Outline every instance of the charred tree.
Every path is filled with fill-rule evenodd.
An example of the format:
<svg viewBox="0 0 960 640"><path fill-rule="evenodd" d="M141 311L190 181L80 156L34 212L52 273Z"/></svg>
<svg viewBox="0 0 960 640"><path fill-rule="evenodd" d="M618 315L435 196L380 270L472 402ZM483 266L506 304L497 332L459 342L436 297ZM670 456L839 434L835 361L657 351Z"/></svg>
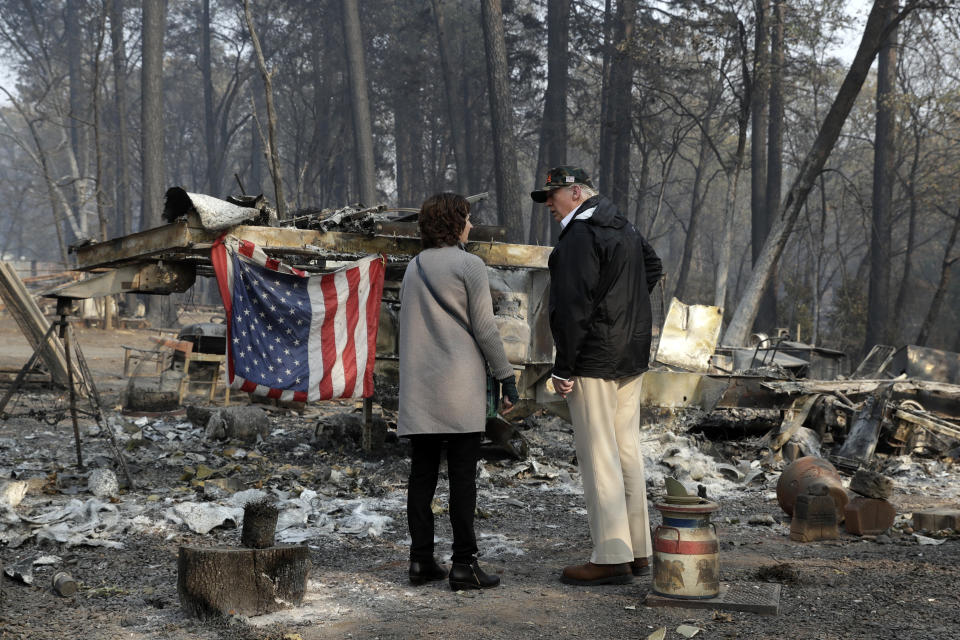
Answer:
<svg viewBox="0 0 960 640"><path fill-rule="evenodd" d="M203 87L204 123L204 136L206 156L206 178L208 193L221 198L222 178L221 158L217 143L217 128L214 110L214 91L212 77L211 42L211 23L210 0L203 0L200 30L201 38L200 67Z"/></svg>
<svg viewBox="0 0 960 640"><path fill-rule="evenodd" d="M773 0L770 10L769 31L770 50L768 68L769 91L767 144L764 206L766 211L766 228L768 233L778 210L782 195L783 133L784 108L783 95L784 61L784 0ZM768 328L774 327L778 322L776 286L769 286L761 306L760 316L768 323ZM776 274L770 281L776 282Z"/></svg>
<svg viewBox="0 0 960 640"><path fill-rule="evenodd" d="M273 98L272 79L273 72L268 70L259 38L258 38L248 0L244 0L244 15L253 46L257 63L263 83L267 116L267 149L276 202L277 214L279 219L285 219L287 215L278 145L276 111Z"/></svg>
<svg viewBox="0 0 960 640"><path fill-rule="evenodd" d="M422 34L420 21L406 16L407 4L394 1L393 12L395 38L392 43L393 57L398 63L391 79L395 84L391 91L393 104L397 198L399 206L415 206L420 204L427 195L424 170L423 133L423 119L420 101L423 79Z"/></svg>
<svg viewBox="0 0 960 640"><path fill-rule="evenodd" d="M619 0L614 35L614 54L611 66L611 77L610 114L613 121L614 131L611 181L609 196L616 206L624 213L628 211L630 179L630 152L632 121L633 52L632 47L637 11L637 0Z"/></svg>
<svg viewBox="0 0 960 640"><path fill-rule="evenodd" d="M752 263L755 268L770 229L773 215L769 209L777 204L767 202L767 140L769 124L770 88L770 49L769 26L770 0L754 0L755 24L754 61L751 100L751 239ZM771 331L777 323L773 287L769 285L764 292L755 324L764 331Z"/></svg>
<svg viewBox="0 0 960 640"><path fill-rule="evenodd" d="M960 210L954 215L951 231L947 241L941 266L940 278L929 308L917 337L916 344L922 346L927 344L933 327L939 316L943 301L949 289L951 274L954 265L960 257L951 257L960 231ZM941 210L945 215L947 213Z"/></svg>
<svg viewBox="0 0 960 640"><path fill-rule="evenodd" d="M916 250L917 224L918 217L919 199L917 191L917 184L922 144L922 134L917 112L911 108L911 118L910 129L914 139L914 145L911 163L905 185L908 202L908 229L904 254L902 275L896 299L892 311L891 330L899 336L903 336L903 316L911 287L913 257Z"/></svg>
<svg viewBox="0 0 960 640"><path fill-rule="evenodd" d="M524 228L521 206L522 191L519 178L509 85L509 74L504 33L501 0L481 0L481 8L486 57L488 84L492 126L492 141L494 152L494 171L496 179L498 221L507 227L507 242L524 242Z"/></svg>
<svg viewBox="0 0 960 640"><path fill-rule="evenodd" d="M129 160L130 156L127 125L126 56L123 33L124 0L110 0L110 27L114 89L114 107L116 118L116 142L114 147L116 172L115 195L115 230L121 235L126 235L134 231L130 192Z"/></svg>
<svg viewBox="0 0 960 640"><path fill-rule="evenodd" d="M726 309L726 301L733 242L735 235L735 216L738 184L746 153L746 142L751 100L751 82L747 62L747 48L745 27L741 21L737 25L741 64L742 89L739 95L739 107L737 113L738 136L736 152L732 163L727 166L727 183L723 219L723 235L715 283L714 306Z"/></svg>
<svg viewBox="0 0 960 640"><path fill-rule="evenodd" d="M568 53L570 0L549 0L547 7L547 82L544 98L544 106L541 124L538 158L534 179L538 186L549 168L566 164L567 120ZM551 245L551 218L541 205L534 203L532 208L528 240L529 244Z"/></svg>
<svg viewBox="0 0 960 640"><path fill-rule="evenodd" d="M883 42L878 61L873 179L873 201L870 240L870 268L864 353L868 352L874 344L887 343L891 340L890 321L892 315L889 307L890 299L893 186L895 175L895 142L896 132L895 109L897 38L897 29L891 28ZM890 0L885 10L885 19L889 25L897 16L899 1Z"/></svg>
<svg viewBox="0 0 960 640"><path fill-rule="evenodd" d="M446 102L447 118L449 124L457 170L457 188L459 193L464 194L470 190L467 178L467 169L468 161L466 136L463 117L465 111L459 90L460 82L454 69L453 54L450 48L446 25L444 0L432 0L442 74L444 81L444 90Z"/></svg>
<svg viewBox="0 0 960 640"><path fill-rule="evenodd" d="M250 171L249 178L244 181L244 188L248 194L255 195L263 193L264 171L263 163L264 155L263 137L259 127L259 122L257 114L264 114L266 109L263 97L265 93L262 76L255 73L251 79L251 104L254 113L249 122L250 146L249 150L250 156Z"/></svg>
<svg viewBox="0 0 960 640"><path fill-rule="evenodd" d="M372 126L358 4L358 0L342 0L342 15L344 39L347 57L347 66L352 106L356 168L360 200L366 206L374 206L377 202L376 180Z"/></svg>
<svg viewBox="0 0 960 640"><path fill-rule="evenodd" d="M85 108L86 101L85 94L86 85L83 76L82 62L83 56L81 37L83 33L80 20L81 0L67 0L65 6L64 27L69 86L69 100L68 125L71 151L77 165L73 177L70 207L79 217L82 225L84 216L82 212L84 197L82 190L85 144L84 129L81 125L88 121Z"/></svg>
<svg viewBox="0 0 960 640"><path fill-rule="evenodd" d="M157 226L161 223L165 177L164 148L163 73L164 40L166 21L166 0L143 0L141 90L142 197L141 210L141 226L145 229Z"/></svg>
<svg viewBox="0 0 960 640"><path fill-rule="evenodd" d="M143 0L142 11L141 117L142 190L141 211L141 227L147 229L160 226L163 207L164 185L166 177L164 154L163 64L166 19L166 0ZM172 326L167 321L173 313L170 304L163 304L167 296L147 296L147 316L155 326Z"/></svg>
<svg viewBox="0 0 960 640"><path fill-rule="evenodd" d="M601 78L601 111L600 142L598 152L598 173L596 185L601 191L608 191L612 182L613 162L613 146L612 142L615 136L615 123L611 113L611 70L614 53L612 32L614 21L612 0L605 0L603 19L603 38Z"/></svg>
<svg viewBox="0 0 960 640"><path fill-rule="evenodd" d="M99 240L106 240L110 237L106 212L106 195L104 189L106 164L103 156L102 131L102 111L100 91L101 63L101 55L105 38L107 11L107 7L101 5L97 22L96 43L93 64L92 100L95 168L95 196L99 226ZM107 325L104 327L109 329L110 314L106 314Z"/></svg>
<svg viewBox="0 0 960 640"><path fill-rule="evenodd" d="M710 125L709 114L707 114L701 126L700 147L696 165L694 169L694 179L691 200L690 214L684 238L684 244L674 297L684 301L689 294L688 283L690 275L690 267L695 250L706 188L704 182L710 155Z"/></svg>

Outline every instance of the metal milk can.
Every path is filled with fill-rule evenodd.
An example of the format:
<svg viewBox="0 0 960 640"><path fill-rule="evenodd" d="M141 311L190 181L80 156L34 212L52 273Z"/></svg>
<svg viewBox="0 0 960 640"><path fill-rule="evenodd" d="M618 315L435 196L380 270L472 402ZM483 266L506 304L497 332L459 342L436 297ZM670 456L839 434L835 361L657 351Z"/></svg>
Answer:
<svg viewBox="0 0 960 640"><path fill-rule="evenodd" d="M665 503L655 504L655 508L661 512L663 523L656 528L653 538L653 592L659 595L682 599L709 599L719 596L719 543L715 525L710 520L710 514L721 508L718 503L694 496L685 497L667 496Z"/></svg>

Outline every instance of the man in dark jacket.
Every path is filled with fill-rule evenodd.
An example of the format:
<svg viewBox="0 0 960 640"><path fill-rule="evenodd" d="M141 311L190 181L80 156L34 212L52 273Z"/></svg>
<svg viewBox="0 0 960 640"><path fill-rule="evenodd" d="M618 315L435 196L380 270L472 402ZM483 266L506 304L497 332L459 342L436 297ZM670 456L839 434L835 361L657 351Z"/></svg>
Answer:
<svg viewBox="0 0 960 640"><path fill-rule="evenodd" d="M556 390L567 399L574 428L575 442L594 548L588 563L564 568L561 580L567 583L581 585L620 584L632 581L633 576L649 573L650 540L643 461L639 440L639 396L641 375L648 367L652 322L650 293L662 275L662 264L654 250L611 201L597 194L586 172L577 167L564 166L549 170L543 189L531 192L532 200L546 204L563 229L549 260L551 281L549 314L556 351L552 382Z"/></svg>

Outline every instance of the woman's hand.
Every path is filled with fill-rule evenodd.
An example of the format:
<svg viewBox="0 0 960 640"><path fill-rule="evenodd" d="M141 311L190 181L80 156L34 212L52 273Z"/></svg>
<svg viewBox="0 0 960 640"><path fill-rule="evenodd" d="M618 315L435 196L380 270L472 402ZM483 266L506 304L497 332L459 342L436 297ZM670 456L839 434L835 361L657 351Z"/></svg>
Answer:
<svg viewBox="0 0 960 640"><path fill-rule="evenodd" d="M501 405L502 407L501 414L507 414L512 411L519 400L519 396L514 376L511 375L504 378L499 381L501 386L502 398Z"/></svg>

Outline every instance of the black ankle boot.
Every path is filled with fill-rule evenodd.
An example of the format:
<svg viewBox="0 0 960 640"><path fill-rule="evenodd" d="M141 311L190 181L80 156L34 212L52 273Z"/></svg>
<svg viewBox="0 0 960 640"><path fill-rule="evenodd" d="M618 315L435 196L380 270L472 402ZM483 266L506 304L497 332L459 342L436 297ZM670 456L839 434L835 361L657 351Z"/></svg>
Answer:
<svg viewBox="0 0 960 640"><path fill-rule="evenodd" d="M441 580L447 577L447 573L446 569L438 564L435 559L431 558L429 562L421 562L411 561L409 568L409 580L411 584L419 586L431 581Z"/></svg>
<svg viewBox="0 0 960 640"><path fill-rule="evenodd" d="M491 588L498 586L500 582L500 578L495 575L489 575L480 568L476 560L472 564L456 563L453 564L449 575L449 583L452 590L484 589Z"/></svg>

